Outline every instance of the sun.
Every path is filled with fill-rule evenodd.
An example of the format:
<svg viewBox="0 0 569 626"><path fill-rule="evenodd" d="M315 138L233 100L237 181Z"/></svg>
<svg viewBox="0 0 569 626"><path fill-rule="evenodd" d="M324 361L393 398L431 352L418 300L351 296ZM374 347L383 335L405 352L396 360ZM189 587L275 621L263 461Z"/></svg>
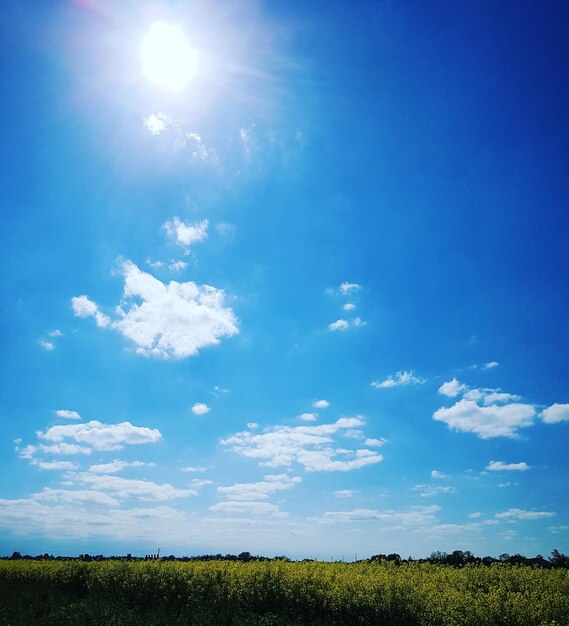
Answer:
<svg viewBox="0 0 569 626"><path fill-rule="evenodd" d="M141 45L142 74L149 80L158 85L169 89L176 90L183 88L195 73L197 64L197 55L180 27L163 22L156 22L144 36Z"/></svg>

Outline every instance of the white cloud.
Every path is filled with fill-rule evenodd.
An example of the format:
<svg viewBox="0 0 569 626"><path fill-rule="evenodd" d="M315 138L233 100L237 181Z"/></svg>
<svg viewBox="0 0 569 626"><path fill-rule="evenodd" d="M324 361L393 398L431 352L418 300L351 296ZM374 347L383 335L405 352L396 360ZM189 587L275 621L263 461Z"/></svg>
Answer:
<svg viewBox="0 0 569 626"><path fill-rule="evenodd" d="M74 470L77 466L71 462L65 461L41 461L33 459L31 462L32 464L42 470L67 471Z"/></svg>
<svg viewBox="0 0 569 626"><path fill-rule="evenodd" d="M190 486L195 489L200 489L201 487L213 484L213 481L206 479L199 479L195 478L190 481Z"/></svg>
<svg viewBox="0 0 569 626"><path fill-rule="evenodd" d="M541 419L544 421L542 422L550 424L557 423L564 421L569 421L569 404L562 404L556 403L543 410L541 414Z"/></svg>
<svg viewBox="0 0 569 626"><path fill-rule="evenodd" d="M367 323L359 317L357 317L352 320L348 321L344 319L339 319L334 322L329 324L328 327L328 331L344 331L348 330L351 326L356 328L361 327L367 325Z"/></svg>
<svg viewBox="0 0 569 626"><path fill-rule="evenodd" d="M188 264L183 261L179 260L177 261L173 261L169 264L168 268L171 270L175 271L179 271L184 269L187 268Z"/></svg>
<svg viewBox="0 0 569 626"><path fill-rule="evenodd" d="M503 392L499 389L485 388L470 388L468 385L460 383L455 377L451 380L442 384L438 392L448 397L453 398L462 395L463 399L478 402L482 401L483 404L487 406L499 403L507 403L516 402L521 400L521 396Z"/></svg>
<svg viewBox="0 0 569 626"><path fill-rule="evenodd" d="M99 311L98 305L89 299L85 294L81 296L72 298L72 308L75 316L81 318L94 317L98 327L105 328L110 325L110 318Z"/></svg>
<svg viewBox="0 0 569 626"><path fill-rule="evenodd" d="M355 492L352 490L347 489L343 490L338 490L334 492L334 496L341 498L350 498Z"/></svg>
<svg viewBox="0 0 569 626"><path fill-rule="evenodd" d="M569 530L569 525L560 525L558 526L552 526L547 528L547 530L554 534L559 534L564 533Z"/></svg>
<svg viewBox="0 0 569 626"><path fill-rule="evenodd" d="M182 127L180 123L161 112L157 112L149 115L143 118L143 123L150 133L155 136L161 135L169 145L175 149L186 149L190 151L193 160L217 162L217 155L215 149L208 149L204 143L201 136L195 132L188 132Z"/></svg>
<svg viewBox="0 0 569 626"><path fill-rule="evenodd" d="M449 408L441 408L433 414L433 419L446 423L449 427L462 432L473 432L483 439L495 437L515 437L519 428L531 426L536 412L534 406L529 404L515 403L502 406L494 405L481 407L471 400L462 399Z"/></svg>
<svg viewBox="0 0 569 626"><path fill-rule="evenodd" d="M256 430L259 426L259 424L255 422L248 422L246 425L248 429L252 430Z"/></svg>
<svg viewBox="0 0 569 626"><path fill-rule="evenodd" d="M510 508L509 510L495 515L496 519L504 519L527 520L531 520L554 517L557 514L553 512L544 512L530 511L524 510L517 508Z"/></svg>
<svg viewBox="0 0 569 626"><path fill-rule="evenodd" d="M223 388L217 385L216 384L213 388L212 393L214 393L216 395L224 395L230 392L230 390L226 388Z"/></svg>
<svg viewBox="0 0 569 626"><path fill-rule="evenodd" d="M231 309L224 307L224 291L205 285L199 286L192 282L181 282L171 281L167 286L151 275L142 271L129 260L121 264L124 281L124 302L116 309L120 319L112 322L98 311L98 307L85 296L71 299L75 314L81 317L95 316L98 326L111 326L137 345L136 353L148 357L180 359L196 355L201 348L218 344L221 338L238 334L237 321Z"/></svg>
<svg viewBox="0 0 569 626"><path fill-rule="evenodd" d="M366 446L377 447L381 447L387 443L387 439L383 438L366 438L364 442L365 447Z"/></svg>
<svg viewBox="0 0 569 626"><path fill-rule="evenodd" d="M60 410L55 410L54 412L56 416L64 419L77 420L81 420L81 417L76 411L64 409L58 409Z"/></svg>
<svg viewBox="0 0 569 626"><path fill-rule="evenodd" d="M455 493L456 489L452 487L448 486L431 486L419 485L417 490L421 490L420 497L433 497L442 494Z"/></svg>
<svg viewBox="0 0 569 626"><path fill-rule="evenodd" d="M203 161L211 157L216 161L217 157L215 150L208 150L199 134L194 132L186 133L186 145L191 142L192 157Z"/></svg>
<svg viewBox="0 0 569 626"><path fill-rule="evenodd" d="M334 322L330 323L328 327L329 331L344 331L348 329L349 327L349 323L345 320L343 319L339 319Z"/></svg>
<svg viewBox="0 0 569 626"><path fill-rule="evenodd" d="M209 510L213 512L240 513L267 514L279 514L281 509L276 505L268 502L250 501L252 502L240 501L224 501L215 504L209 507Z"/></svg>
<svg viewBox="0 0 569 626"><path fill-rule="evenodd" d="M499 403L504 403L517 402L522 398L518 395L507 393L499 392L499 390L485 389L474 389L464 394L464 398L475 400L482 398L484 404L489 405Z"/></svg>
<svg viewBox="0 0 569 626"><path fill-rule="evenodd" d="M453 398L457 396L468 389L467 385L462 384L454 377L452 380L444 383L439 387L438 391L439 393L448 397Z"/></svg>
<svg viewBox="0 0 569 626"><path fill-rule="evenodd" d="M101 474L113 474L119 472L128 467L138 467L147 466L154 467L155 463L148 463L137 461L129 462L116 459L113 461L108 463L98 464L94 464L87 470L92 473Z"/></svg>
<svg viewBox="0 0 569 626"><path fill-rule="evenodd" d="M482 513L480 512L474 512L470 514L469 513L468 518L472 519L476 519L481 517L482 515Z"/></svg>
<svg viewBox="0 0 569 626"><path fill-rule="evenodd" d="M313 407L319 409L324 409L329 407L330 403L326 400L322 399L323 400L318 400L313 402Z"/></svg>
<svg viewBox="0 0 569 626"><path fill-rule="evenodd" d="M153 113L144 118L143 121L144 126L149 130L152 135L158 135L164 131L170 122L168 116L162 113Z"/></svg>
<svg viewBox="0 0 569 626"><path fill-rule="evenodd" d="M41 492L37 493L32 496L33 500L41 502L72 503L70 504L85 503L92 503L107 506L115 507L119 505L118 501L107 494L92 490L77 490L55 489L46 487Z"/></svg>
<svg viewBox="0 0 569 626"><path fill-rule="evenodd" d="M301 482L300 477L291 477L287 474L281 474L277 475L266 475L263 480L255 483L238 483L225 487L222 486L217 488L218 494L222 497L232 501L246 501L263 500L267 499L278 491L288 490Z"/></svg>
<svg viewBox="0 0 569 626"><path fill-rule="evenodd" d="M204 415L210 412L211 409L205 404L200 402L196 403L192 406L192 413L195 415Z"/></svg>
<svg viewBox="0 0 569 626"><path fill-rule="evenodd" d="M160 484L145 480L133 479L128 479L111 475L102 475L90 473L82 473L78 475L78 480L84 484L95 490L111 493L114 497L122 499L128 499L133 498L141 500L154 501L161 501L169 499L185 497L198 494L194 489L179 489L167 483Z"/></svg>
<svg viewBox="0 0 569 626"><path fill-rule="evenodd" d="M512 463L505 463L501 461L491 461L486 468L486 470L493 471L524 471L530 469L530 466L526 462Z"/></svg>
<svg viewBox="0 0 569 626"><path fill-rule="evenodd" d="M164 266L165 264L164 262L159 260L157 261L152 261L150 257L146 259L146 264L153 268L160 268Z"/></svg>
<svg viewBox="0 0 569 626"><path fill-rule="evenodd" d="M432 523L435 518L435 514L442 509L437 505L432 505L428 506L418 506L406 511L396 511L392 510L380 511L375 509L363 508L346 511L325 512L322 521L326 523L345 522L352 522L376 520L401 524L405 526L409 525L418 526Z"/></svg>
<svg viewBox="0 0 569 626"><path fill-rule="evenodd" d="M412 384L422 384L426 382L425 379L415 376L413 370L409 371L399 371L393 376L388 376L388 378L381 382L377 381L373 381L370 385L376 388L390 388L398 386L402 386Z"/></svg>
<svg viewBox="0 0 569 626"><path fill-rule="evenodd" d="M207 468L202 466L187 466L181 468L181 471L189 473L200 473L205 472Z"/></svg>
<svg viewBox="0 0 569 626"><path fill-rule="evenodd" d="M63 336L63 334L59 329L55 329L53 330L48 332L47 334L51 337L57 338Z"/></svg>
<svg viewBox="0 0 569 626"><path fill-rule="evenodd" d="M87 537L102 537L131 542L135 540L155 543L164 537L175 537L180 545L185 545L184 540L190 520L186 514L165 506L121 509L117 507L118 501L107 494L93 490L46 490L27 499L0 500L0 526L9 529L18 536L28 536L32 534L40 534L46 537L68 540L72 538L83 540Z"/></svg>
<svg viewBox="0 0 569 626"><path fill-rule="evenodd" d="M85 443L98 450L116 450L128 445L134 445L158 442L162 437L159 430L145 427L134 426L129 421L116 424L104 424L95 420L80 424L58 425L50 427L46 432L37 431L38 438L59 444L63 447L65 439L70 439L80 443Z"/></svg>
<svg viewBox="0 0 569 626"><path fill-rule="evenodd" d="M308 422L313 422L317 420L317 414L315 413L303 413L298 416L300 420Z"/></svg>
<svg viewBox="0 0 569 626"><path fill-rule="evenodd" d="M39 343L40 346L44 349L48 351L52 351L55 347L55 346L52 342L43 340L40 340Z"/></svg>
<svg viewBox="0 0 569 626"><path fill-rule="evenodd" d="M490 361L483 365L481 369L486 370L495 368L499 366L499 363L495 361Z"/></svg>
<svg viewBox="0 0 569 626"><path fill-rule="evenodd" d="M359 284L353 283L344 282L340 285L339 289L342 294L345 295L355 292L361 289L361 287Z"/></svg>
<svg viewBox="0 0 569 626"><path fill-rule="evenodd" d="M350 311L355 310L356 306L355 304L351 303L347 303L343 305L343 310L348 311Z"/></svg>
<svg viewBox="0 0 569 626"><path fill-rule="evenodd" d="M169 236L173 238L176 242L187 250L192 245L207 238L208 223L208 219L192 224L182 222L179 217L174 217L171 221L167 221L163 226L164 229Z"/></svg>
<svg viewBox="0 0 569 626"><path fill-rule="evenodd" d="M64 456L79 454L91 454L92 450L93 449L82 446L66 443L57 443L59 444L47 445L42 444L38 445L28 445L21 449L17 449L21 458L28 459L33 459L38 452L40 453L53 455Z"/></svg>
<svg viewBox="0 0 569 626"><path fill-rule="evenodd" d="M432 470L430 476L431 474L431 478L439 479L443 479L450 478L450 476L440 472L436 470Z"/></svg>
<svg viewBox="0 0 569 626"><path fill-rule="evenodd" d="M295 427L279 426L268 428L261 434L248 431L239 432L221 441L222 445L228 446L239 455L259 460L261 465L270 467L289 466L296 462L304 466L306 471L349 471L379 462L384 458L375 451L366 449L346 450L333 446L335 434L344 434L348 430L365 425L360 416L351 418L341 418L334 423L310 426L299 426ZM339 460L335 458L340 454L345 457L347 452L352 458Z"/></svg>
<svg viewBox="0 0 569 626"><path fill-rule="evenodd" d="M361 440L365 439L365 435L363 431L358 429L349 429L344 432L344 436L351 439Z"/></svg>

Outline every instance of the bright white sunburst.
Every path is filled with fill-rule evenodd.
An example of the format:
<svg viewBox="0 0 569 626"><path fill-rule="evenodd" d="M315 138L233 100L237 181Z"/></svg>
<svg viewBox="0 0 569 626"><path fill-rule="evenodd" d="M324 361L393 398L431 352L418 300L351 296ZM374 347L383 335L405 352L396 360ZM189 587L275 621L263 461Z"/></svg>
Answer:
<svg viewBox="0 0 569 626"><path fill-rule="evenodd" d="M150 29L143 38L141 46L142 72L151 82L170 89L180 89L191 79L195 72L197 58L196 51L192 49L188 40L180 27L163 22L157 22Z"/></svg>

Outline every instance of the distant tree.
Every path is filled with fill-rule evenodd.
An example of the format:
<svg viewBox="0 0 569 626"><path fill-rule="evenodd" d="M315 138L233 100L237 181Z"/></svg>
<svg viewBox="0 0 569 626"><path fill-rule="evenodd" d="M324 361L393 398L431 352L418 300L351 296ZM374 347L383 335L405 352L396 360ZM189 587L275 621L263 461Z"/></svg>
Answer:
<svg viewBox="0 0 569 626"><path fill-rule="evenodd" d="M554 549L551 554L549 560L553 567L560 568L569 568L569 557L566 555L560 552L556 549Z"/></svg>
<svg viewBox="0 0 569 626"><path fill-rule="evenodd" d="M527 563L527 558L522 555L518 553L516 554L511 556L507 559L506 560L507 563L513 565L526 565Z"/></svg>
<svg viewBox="0 0 569 626"><path fill-rule="evenodd" d="M438 564L443 563L445 563L448 556L446 552L437 551L433 551L430 556L427 560L432 563Z"/></svg>
<svg viewBox="0 0 569 626"><path fill-rule="evenodd" d="M22 559L22 556L20 552L16 551L15 550L10 558L14 560L17 560Z"/></svg>

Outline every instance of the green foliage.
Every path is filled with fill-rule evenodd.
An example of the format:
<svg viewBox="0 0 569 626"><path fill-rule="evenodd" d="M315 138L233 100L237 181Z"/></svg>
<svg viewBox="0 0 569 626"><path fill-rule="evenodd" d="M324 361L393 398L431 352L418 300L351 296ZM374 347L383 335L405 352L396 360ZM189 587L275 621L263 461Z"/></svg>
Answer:
<svg viewBox="0 0 569 626"><path fill-rule="evenodd" d="M125 561L32 561L20 560L0 561L0 613L5 624L184 624L260 626L301 624L332 625L501 626L559 626L569 624L569 571L562 569L543 569L499 563L487 567L470 563L460 568L426 563L399 563L396 559L354 564L274 561L225 562Z"/></svg>

